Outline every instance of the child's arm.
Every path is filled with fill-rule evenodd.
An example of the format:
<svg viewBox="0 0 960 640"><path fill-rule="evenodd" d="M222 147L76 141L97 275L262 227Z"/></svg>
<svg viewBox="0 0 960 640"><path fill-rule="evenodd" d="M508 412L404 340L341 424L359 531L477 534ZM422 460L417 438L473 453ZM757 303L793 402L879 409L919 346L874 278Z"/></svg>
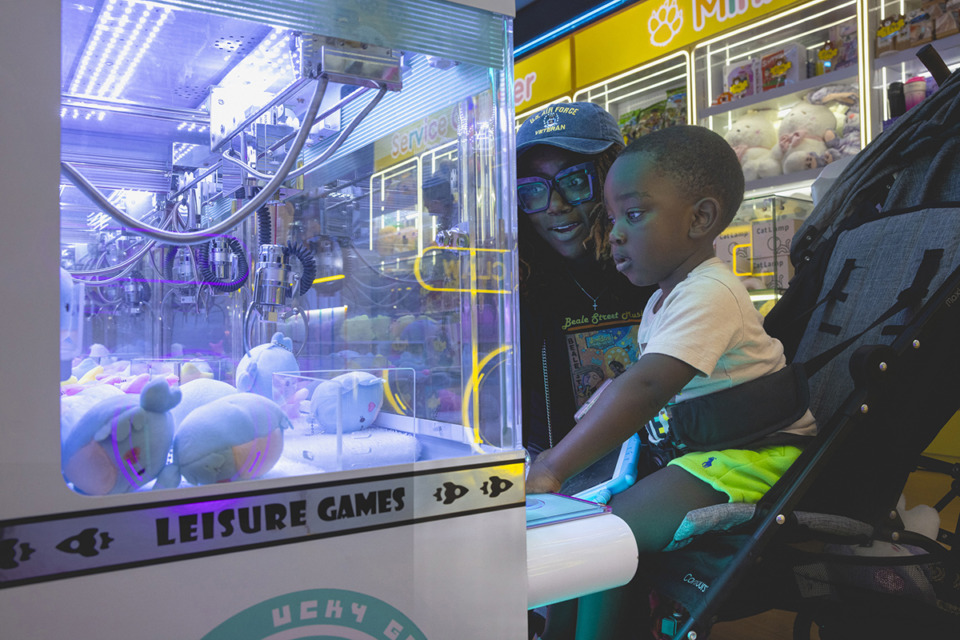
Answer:
<svg viewBox="0 0 960 640"><path fill-rule="evenodd" d="M695 368L673 357L655 353L649 353L640 357L638 361L613 381L586 415L556 446L541 453L530 467L526 482L526 493L545 493L558 491L565 480L585 468L622 443L658 413L698 372Z"/></svg>

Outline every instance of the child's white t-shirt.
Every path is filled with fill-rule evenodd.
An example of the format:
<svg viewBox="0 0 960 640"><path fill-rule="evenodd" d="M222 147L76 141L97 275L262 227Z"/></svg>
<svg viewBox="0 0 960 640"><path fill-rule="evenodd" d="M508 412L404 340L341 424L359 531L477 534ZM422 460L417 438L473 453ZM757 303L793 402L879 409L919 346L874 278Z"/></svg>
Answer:
<svg viewBox="0 0 960 640"><path fill-rule="evenodd" d="M654 311L663 291L656 291L646 305L638 332L638 343L642 354L657 353L673 357L697 369L698 373L671 402L680 402L719 391L772 373L786 366L782 343L765 333L761 316L754 306L745 287L722 261L715 257L698 264L666 297L658 310ZM803 435L816 435L816 426L812 415L808 410L803 418L783 431Z"/></svg>

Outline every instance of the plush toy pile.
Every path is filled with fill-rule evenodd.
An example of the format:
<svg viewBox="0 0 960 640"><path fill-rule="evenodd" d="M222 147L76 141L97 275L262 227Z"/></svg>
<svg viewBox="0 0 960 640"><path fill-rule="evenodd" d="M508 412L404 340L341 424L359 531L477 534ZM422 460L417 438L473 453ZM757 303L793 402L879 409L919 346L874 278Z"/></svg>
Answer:
<svg viewBox="0 0 960 640"><path fill-rule="evenodd" d="M747 181L819 168L844 157L856 154L861 148L859 98L857 87L849 85L826 85L806 95L780 117L772 110L749 111L733 122L724 138L738 154Z"/></svg>
<svg viewBox="0 0 960 640"><path fill-rule="evenodd" d="M352 371L329 378L302 376L289 339L279 332L268 343L252 348L237 366L237 387L217 379L203 361L187 362L168 372L156 366L153 374L130 375L130 361L114 360L106 349L96 344L87 357L75 361L71 377L61 385L62 475L78 492L97 495L135 491L153 483L153 488L174 488L185 482L196 485L261 478L269 474L290 475L413 461L419 457L420 445L412 435L373 425L383 405L385 378L367 372Z"/></svg>

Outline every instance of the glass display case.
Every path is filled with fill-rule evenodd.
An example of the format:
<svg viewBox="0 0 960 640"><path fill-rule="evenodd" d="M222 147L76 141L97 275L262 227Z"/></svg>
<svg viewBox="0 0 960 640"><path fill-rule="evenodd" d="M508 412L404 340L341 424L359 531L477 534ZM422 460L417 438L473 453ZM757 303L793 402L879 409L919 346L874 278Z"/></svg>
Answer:
<svg viewBox="0 0 960 640"><path fill-rule="evenodd" d="M874 107L871 111L872 131L878 133L936 89L936 84L929 71L917 57L917 52L925 45L932 44L949 68L954 70L960 62L960 2L953 0L929 2L914 2L871 0L868 13L867 28L873 53L872 66L870 70L872 99Z"/></svg>
<svg viewBox="0 0 960 640"><path fill-rule="evenodd" d="M819 0L789 9L697 45L693 53L695 122L722 134L737 151L744 169L748 193L772 192L789 184L809 185L826 164L857 153L862 146L860 107L858 27L858 2L851 0L838 2Z"/></svg>
<svg viewBox="0 0 960 640"><path fill-rule="evenodd" d="M574 101L594 102L609 111L618 121L627 143L639 136L654 130L678 124L689 124L690 113L689 72L689 54L683 51L674 55L643 65L596 85L582 89L575 94Z"/></svg>
<svg viewBox="0 0 960 640"><path fill-rule="evenodd" d="M789 256L793 238L813 209L813 203L808 199L797 197L768 196L745 199L731 223L715 242L716 255L729 266L745 285L758 308L764 313L783 294L795 272Z"/></svg>
<svg viewBox="0 0 960 640"><path fill-rule="evenodd" d="M512 360L515 346L512 159L508 151L513 119L507 99L510 76L503 57L511 36L501 16L446 2L391 2L381 15L341 2L309 11L294 1L264 9L255 3L164 3L100 0L85 5L63 2L60 208L62 289L77 302L65 304L61 354L62 452L66 481L77 492L96 495L255 478L291 477L339 469L459 457L521 448ZM123 429L102 404L148 413L147 429Z"/></svg>

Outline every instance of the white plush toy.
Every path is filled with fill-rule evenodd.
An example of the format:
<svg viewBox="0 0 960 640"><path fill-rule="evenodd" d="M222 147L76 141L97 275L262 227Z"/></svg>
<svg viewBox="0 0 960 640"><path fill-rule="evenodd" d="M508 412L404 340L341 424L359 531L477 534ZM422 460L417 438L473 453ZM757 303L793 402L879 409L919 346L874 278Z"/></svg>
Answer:
<svg viewBox="0 0 960 640"><path fill-rule="evenodd" d="M773 124L768 116L759 112L749 112L733 123L725 138L737 153L743 168L745 180L749 181L781 174L781 168L777 134Z"/></svg>
<svg viewBox="0 0 960 640"><path fill-rule="evenodd" d="M818 158L826 152L825 137L836 136L838 123L836 116L828 107L801 101L784 116L779 127L779 145L782 156L783 173L787 174L804 170L810 167L809 159L813 153Z"/></svg>

